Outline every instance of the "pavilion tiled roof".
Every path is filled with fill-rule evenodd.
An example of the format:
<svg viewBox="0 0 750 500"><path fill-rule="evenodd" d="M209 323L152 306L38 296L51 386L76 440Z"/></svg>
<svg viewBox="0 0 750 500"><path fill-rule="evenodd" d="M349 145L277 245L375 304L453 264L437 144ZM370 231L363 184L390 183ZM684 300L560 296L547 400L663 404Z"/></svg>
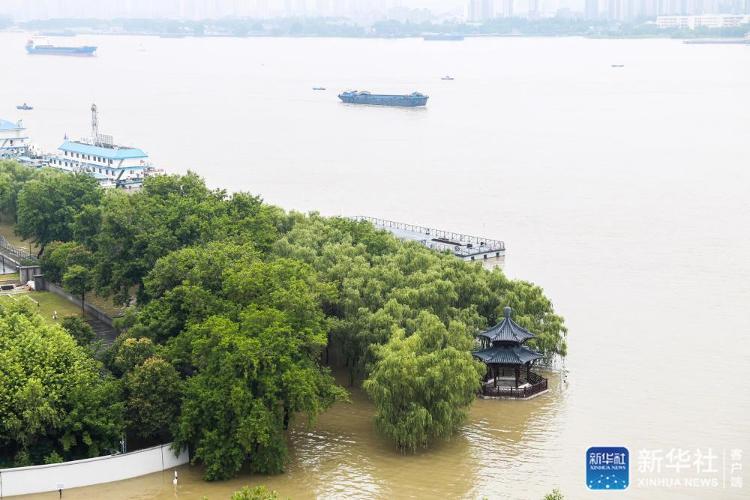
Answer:
<svg viewBox="0 0 750 500"><path fill-rule="evenodd" d="M536 336L513 321L511 318L512 309L509 307L505 307L504 312L504 319L496 325L480 333L479 336L487 338L492 342L516 342L520 344Z"/></svg>
<svg viewBox="0 0 750 500"><path fill-rule="evenodd" d="M519 345L517 346L495 346L482 350L473 352L473 355L482 361L487 364L517 364L521 365L526 363L544 357L540 354L524 346Z"/></svg>

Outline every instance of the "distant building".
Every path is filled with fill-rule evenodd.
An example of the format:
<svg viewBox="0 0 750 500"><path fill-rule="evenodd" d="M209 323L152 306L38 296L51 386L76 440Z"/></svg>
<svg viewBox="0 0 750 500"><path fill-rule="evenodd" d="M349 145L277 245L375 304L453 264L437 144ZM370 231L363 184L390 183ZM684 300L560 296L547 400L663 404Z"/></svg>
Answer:
<svg viewBox="0 0 750 500"><path fill-rule="evenodd" d="M529 0L528 5L528 13L527 15L529 19L538 19L540 16L540 9L539 0Z"/></svg>
<svg viewBox="0 0 750 500"><path fill-rule="evenodd" d="M624 20L624 0L607 0L607 19L612 20Z"/></svg>
<svg viewBox="0 0 750 500"><path fill-rule="evenodd" d="M469 0L468 9L468 22L483 22L491 19L495 17L494 8L494 0Z"/></svg>
<svg viewBox="0 0 750 500"><path fill-rule="evenodd" d="M502 17L507 17L509 18L514 16L514 0L501 0L501 13Z"/></svg>
<svg viewBox="0 0 750 500"><path fill-rule="evenodd" d="M600 16L598 10L599 4L598 0L585 0L585 19L590 19L588 20L596 19Z"/></svg>
<svg viewBox="0 0 750 500"><path fill-rule="evenodd" d="M687 16L658 16L656 20L657 27L663 29L688 29L693 30L697 28L727 28L736 27L750 23L750 15L714 14L705 14L707 15Z"/></svg>

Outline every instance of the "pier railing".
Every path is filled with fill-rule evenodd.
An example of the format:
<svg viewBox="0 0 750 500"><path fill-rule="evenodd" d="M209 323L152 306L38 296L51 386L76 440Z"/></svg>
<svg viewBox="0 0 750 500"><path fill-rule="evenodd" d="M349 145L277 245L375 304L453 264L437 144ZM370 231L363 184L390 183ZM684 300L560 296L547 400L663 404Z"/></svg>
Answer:
<svg viewBox="0 0 750 500"><path fill-rule="evenodd" d="M500 386L496 387L490 384L483 384L481 391L483 395L491 397L500 397L517 398L521 399L531 397L548 389L548 380L536 374L531 373L534 377L529 377L530 386L521 387L517 388L509 386Z"/></svg>
<svg viewBox="0 0 750 500"><path fill-rule="evenodd" d="M356 216L352 219L359 221L367 221L379 228L421 234L432 244L449 249L458 255L469 255L490 252L505 252L505 245L503 241L433 228L424 226L365 216Z"/></svg>

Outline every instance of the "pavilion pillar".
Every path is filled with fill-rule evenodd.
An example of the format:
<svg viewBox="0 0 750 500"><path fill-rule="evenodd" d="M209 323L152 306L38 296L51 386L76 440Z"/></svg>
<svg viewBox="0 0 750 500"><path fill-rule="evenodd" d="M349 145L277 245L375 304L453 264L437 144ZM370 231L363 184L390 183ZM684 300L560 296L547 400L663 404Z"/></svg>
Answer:
<svg viewBox="0 0 750 500"><path fill-rule="evenodd" d="M496 389L497 385L497 366L493 366L494 382L494 386Z"/></svg>
<svg viewBox="0 0 750 500"><path fill-rule="evenodd" d="M515 386L517 389L519 385L520 371L520 366L516 366L515 369Z"/></svg>
<svg viewBox="0 0 750 500"><path fill-rule="evenodd" d="M527 361L526 366L526 378L527 382L529 382L530 376L530 367L531 363Z"/></svg>

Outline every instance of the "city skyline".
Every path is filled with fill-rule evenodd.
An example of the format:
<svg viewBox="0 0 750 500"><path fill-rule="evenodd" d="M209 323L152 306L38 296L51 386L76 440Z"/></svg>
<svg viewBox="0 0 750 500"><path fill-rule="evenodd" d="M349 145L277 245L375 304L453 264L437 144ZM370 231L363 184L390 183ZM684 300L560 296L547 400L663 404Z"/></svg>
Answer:
<svg viewBox="0 0 750 500"><path fill-rule="evenodd" d="M32 2L25 0L7 0L0 5L0 14L20 21L57 18L169 18L193 20L230 17L337 17L368 20L409 18L408 11L421 10L433 17L480 22L499 17L521 17L532 18L560 15L574 15L588 19L602 19L626 21L665 15L734 14L750 14L750 0L162 0L155 2L148 0L39 0Z"/></svg>

